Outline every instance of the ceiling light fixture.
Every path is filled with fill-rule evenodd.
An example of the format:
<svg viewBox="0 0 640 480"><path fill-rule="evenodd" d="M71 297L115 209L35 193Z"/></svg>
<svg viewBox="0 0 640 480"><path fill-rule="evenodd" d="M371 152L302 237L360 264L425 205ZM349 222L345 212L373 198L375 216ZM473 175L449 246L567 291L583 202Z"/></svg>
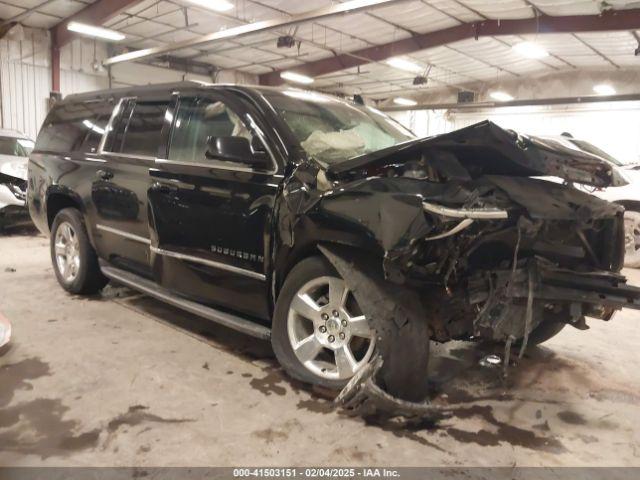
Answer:
<svg viewBox="0 0 640 480"><path fill-rule="evenodd" d="M403 106L414 106L418 103L414 100L401 97L395 97L393 101L395 104Z"/></svg>
<svg viewBox="0 0 640 480"><path fill-rule="evenodd" d="M119 32L91 25L81 23L77 22L70 22L67 26L67 30L77 33L113 41L119 41L124 39L125 35Z"/></svg>
<svg viewBox="0 0 640 480"><path fill-rule="evenodd" d="M404 58L398 57L393 57L385 61L390 66L402 70L414 73L423 73L426 69L414 62Z"/></svg>
<svg viewBox="0 0 640 480"><path fill-rule="evenodd" d="M549 56L549 52L539 45L533 42L525 41L516 44L512 46L512 49L521 55L527 58L534 59L540 59Z"/></svg>
<svg viewBox="0 0 640 480"><path fill-rule="evenodd" d="M280 77L283 79L298 83L305 84L310 84L314 82L314 79L308 76L301 74L289 71L281 72Z"/></svg>
<svg viewBox="0 0 640 480"><path fill-rule="evenodd" d="M510 101L514 100L514 97L507 93L502 91L494 91L489 94L491 98L497 101L503 102Z"/></svg>
<svg viewBox="0 0 640 480"><path fill-rule="evenodd" d="M616 94L616 91L611 85L607 84L598 84L593 87L593 91L598 95L607 96Z"/></svg>
<svg viewBox="0 0 640 480"><path fill-rule="evenodd" d="M234 5L230 2L226 0L187 0L192 4L215 11L222 12L228 11L234 8Z"/></svg>

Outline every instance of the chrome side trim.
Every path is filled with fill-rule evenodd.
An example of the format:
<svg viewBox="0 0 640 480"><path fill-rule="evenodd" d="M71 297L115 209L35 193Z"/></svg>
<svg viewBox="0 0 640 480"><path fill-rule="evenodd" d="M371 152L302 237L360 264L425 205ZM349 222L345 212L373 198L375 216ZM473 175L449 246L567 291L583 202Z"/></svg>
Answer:
<svg viewBox="0 0 640 480"><path fill-rule="evenodd" d="M443 216L455 218L480 219L488 220L491 219L504 219L508 218L508 212L505 210L489 208L467 209L459 209L451 208L423 201L423 209L428 212L438 214Z"/></svg>
<svg viewBox="0 0 640 480"><path fill-rule="evenodd" d="M271 332L269 328L248 319L229 313L224 312L183 298L160 286L154 282L126 271L109 266L101 261L100 266L102 273L110 279L164 302L206 319L252 336L258 338L269 340Z"/></svg>
<svg viewBox="0 0 640 480"><path fill-rule="evenodd" d="M103 151L103 154L109 156L121 158L132 159L143 160L141 161L155 162L157 158L150 156L140 155L136 155L124 153L120 153L107 151Z"/></svg>
<svg viewBox="0 0 640 480"><path fill-rule="evenodd" d="M198 263L212 267L217 268L253 278L264 281L266 280L266 276L263 274L231 265L227 264L180 253L151 246L151 251L157 254L191 262Z"/></svg>
<svg viewBox="0 0 640 480"><path fill-rule="evenodd" d="M134 241L148 245L150 245L151 242L149 238L142 237L131 233L100 224L97 224L96 227L99 230L111 233Z"/></svg>
<svg viewBox="0 0 640 480"><path fill-rule="evenodd" d="M272 172L264 170L257 170L235 162L228 162L212 160L208 163L200 162L191 162L163 159L155 159L156 164L162 164L195 167L209 169L209 170L214 169L256 174L265 175L273 175Z"/></svg>

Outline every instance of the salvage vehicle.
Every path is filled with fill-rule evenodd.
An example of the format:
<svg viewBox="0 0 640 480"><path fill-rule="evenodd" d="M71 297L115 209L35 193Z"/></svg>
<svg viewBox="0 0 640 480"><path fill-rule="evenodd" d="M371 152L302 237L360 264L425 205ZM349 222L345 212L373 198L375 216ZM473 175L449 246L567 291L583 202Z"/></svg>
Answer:
<svg viewBox="0 0 640 480"><path fill-rule="evenodd" d="M425 405L430 341L486 339L505 343L505 365L512 349L543 342L568 325L586 330L585 316L608 321L620 307L640 308L640 291L619 274L624 256L623 208L572 187L573 182L600 187L625 184L617 169L597 155L556 142L523 136L486 121L440 136L419 139L378 110L317 93L297 89L179 83L72 95L55 105L43 125L30 159L28 204L35 225L51 237L51 257L59 284L70 293L96 294L109 279L216 322L270 341L279 362L294 379L339 390L348 407L413 412ZM547 175L562 177L565 185L534 178Z"/></svg>
<svg viewBox="0 0 640 480"><path fill-rule="evenodd" d="M18 222L29 218L26 206L27 173L28 157L34 146L34 142L21 132L0 129L0 230L7 224Z"/></svg>

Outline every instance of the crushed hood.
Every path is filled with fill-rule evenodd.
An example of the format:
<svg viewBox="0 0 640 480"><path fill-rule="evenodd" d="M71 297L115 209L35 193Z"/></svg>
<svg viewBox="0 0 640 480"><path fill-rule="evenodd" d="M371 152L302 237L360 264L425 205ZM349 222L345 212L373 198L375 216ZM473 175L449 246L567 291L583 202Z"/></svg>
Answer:
<svg viewBox="0 0 640 480"><path fill-rule="evenodd" d="M371 166L400 162L413 159L418 155L425 154L429 159L429 152L445 152L453 154L472 178L489 175L519 176L523 177L553 175L568 181L599 187L622 186L628 183L613 165L601 157L576 147L572 148L557 140L532 136L521 135L511 130L506 130L489 121L484 121L446 134L401 143L372 153L354 157L346 161L330 165L326 170L331 174L339 174Z"/></svg>

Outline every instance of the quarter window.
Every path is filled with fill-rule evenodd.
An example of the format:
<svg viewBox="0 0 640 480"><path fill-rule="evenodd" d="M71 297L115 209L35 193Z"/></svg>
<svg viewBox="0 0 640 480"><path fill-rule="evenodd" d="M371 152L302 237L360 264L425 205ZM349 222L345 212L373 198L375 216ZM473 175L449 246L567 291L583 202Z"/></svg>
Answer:
<svg viewBox="0 0 640 480"><path fill-rule="evenodd" d="M190 162L199 162L208 161L205 155L207 148L208 139L212 137L242 137L252 141L252 134L239 116L224 103L218 100L210 98L188 98L181 100L171 139L169 159L177 161Z"/></svg>
<svg viewBox="0 0 640 480"><path fill-rule="evenodd" d="M100 101L98 102L84 102L64 104L55 107L48 116L37 139L36 150L48 151L60 153L69 153L77 151L86 152L95 152L112 110L112 104Z"/></svg>

